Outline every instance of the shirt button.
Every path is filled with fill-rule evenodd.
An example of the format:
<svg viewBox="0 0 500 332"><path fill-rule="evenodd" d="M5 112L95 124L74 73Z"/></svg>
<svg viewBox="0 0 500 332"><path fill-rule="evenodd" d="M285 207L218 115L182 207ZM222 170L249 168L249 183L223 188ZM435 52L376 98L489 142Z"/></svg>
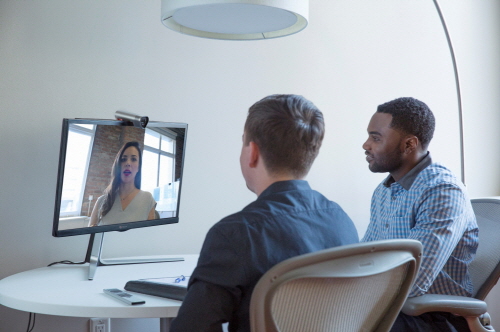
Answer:
<svg viewBox="0 0 500 332"><path fill-rule="evenodd" d="M389 224L387 222L385 225L386 228L389 228Z"/></svg>
<svg viewBox="0 0 500 332"><path fill-rule="evenodd" d="M392 200L396 200L396 196L394 196L393 195Z"/></svg>

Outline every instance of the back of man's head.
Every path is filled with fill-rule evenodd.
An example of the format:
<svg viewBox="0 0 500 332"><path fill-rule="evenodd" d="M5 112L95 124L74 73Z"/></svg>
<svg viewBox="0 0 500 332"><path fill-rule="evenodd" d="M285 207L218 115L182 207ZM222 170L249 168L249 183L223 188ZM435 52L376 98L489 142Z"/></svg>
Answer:
<svg viewBox="0 0 500 332"><path fill-rule="evenodd" d="M301 96L295 95L272 95L262 99L250 107L245 125L245 145L252 141L258 146L268 172L272 175L289 175L295 178L302 178L306 176L319 151L324 135L324 121L322 113L313 103Z"/></svg>
<svg viewBox="0 0 500 332"><path fill-rule="evenodd" d="M428 146L433 137L435 126L435 119L433 114L429 107L423 102L411 97L401 97L378 106L377 112L386 113L392 115L391 127L407 134L413 135L417 137L422 145L423 149L427 149Z"/></svg>

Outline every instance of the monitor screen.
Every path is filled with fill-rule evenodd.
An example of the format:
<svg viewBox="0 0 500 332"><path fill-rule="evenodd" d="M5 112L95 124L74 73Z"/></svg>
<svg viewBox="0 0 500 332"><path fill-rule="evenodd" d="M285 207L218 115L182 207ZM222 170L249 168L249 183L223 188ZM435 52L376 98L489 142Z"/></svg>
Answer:
<svg viewBox="0 0 500 332"><path fill-rule="evenodd" d="M57 237L115 231L122 231L134 228L153 226L178 222L184 158L187 130L187 124L181 123L149 122L146 128L135 127L131 122L111 120L81 119L63 119L53 227L53 236Z"/></svg>

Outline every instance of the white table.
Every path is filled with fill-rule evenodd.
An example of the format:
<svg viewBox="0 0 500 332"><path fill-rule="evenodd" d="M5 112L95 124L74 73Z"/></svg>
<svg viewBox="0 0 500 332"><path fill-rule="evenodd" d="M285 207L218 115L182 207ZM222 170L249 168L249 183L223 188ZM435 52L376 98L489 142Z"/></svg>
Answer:
<svg viewBox="0 0 500 332"><path fill-rule="evenodd" d="M181 303L180 301L141 294L136 294L147 302L143 305L130 306L103 293L104 288L116 288L123 289L127 281L132 280L157 277L190 276L197 262L198 255L181 255L186 261L173 262L109 266L98 266L94 280L88 281L88 264L82 265L58 265L36 269L16 274L0 280L0 304L14 309L36 313L61 316L84 317L135 318L160 318L160 324L162 331L168 331L170 319L176 316Z"/></svg>

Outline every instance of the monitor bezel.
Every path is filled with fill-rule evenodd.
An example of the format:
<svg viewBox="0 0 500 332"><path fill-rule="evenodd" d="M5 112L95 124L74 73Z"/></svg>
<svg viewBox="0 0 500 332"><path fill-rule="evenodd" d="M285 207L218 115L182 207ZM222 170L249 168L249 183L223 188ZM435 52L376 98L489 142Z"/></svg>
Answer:
<svg viewBox="0 0 500 332"><path fill-rule="evenodd" d="M88 119L80 118L72 119L64 118L62 122L62 126L57 179L52 234L55 237L62 237L118 231L122 232L132 229L171 224L179 223L180 203L180 199L182 190L187 134L188 125L186 123L168 122L150 121L147 126L148 128L155 127L160 127L181 128L185 129L180 172L181 179L178 190L177 213L175 217L130 222L111 225L102 225L98 226L59 230L60 211L66 156L69 128L70 124L86 124L103 125L126 126L133 126L132 122L117 120L95 119Z"/></svg>

